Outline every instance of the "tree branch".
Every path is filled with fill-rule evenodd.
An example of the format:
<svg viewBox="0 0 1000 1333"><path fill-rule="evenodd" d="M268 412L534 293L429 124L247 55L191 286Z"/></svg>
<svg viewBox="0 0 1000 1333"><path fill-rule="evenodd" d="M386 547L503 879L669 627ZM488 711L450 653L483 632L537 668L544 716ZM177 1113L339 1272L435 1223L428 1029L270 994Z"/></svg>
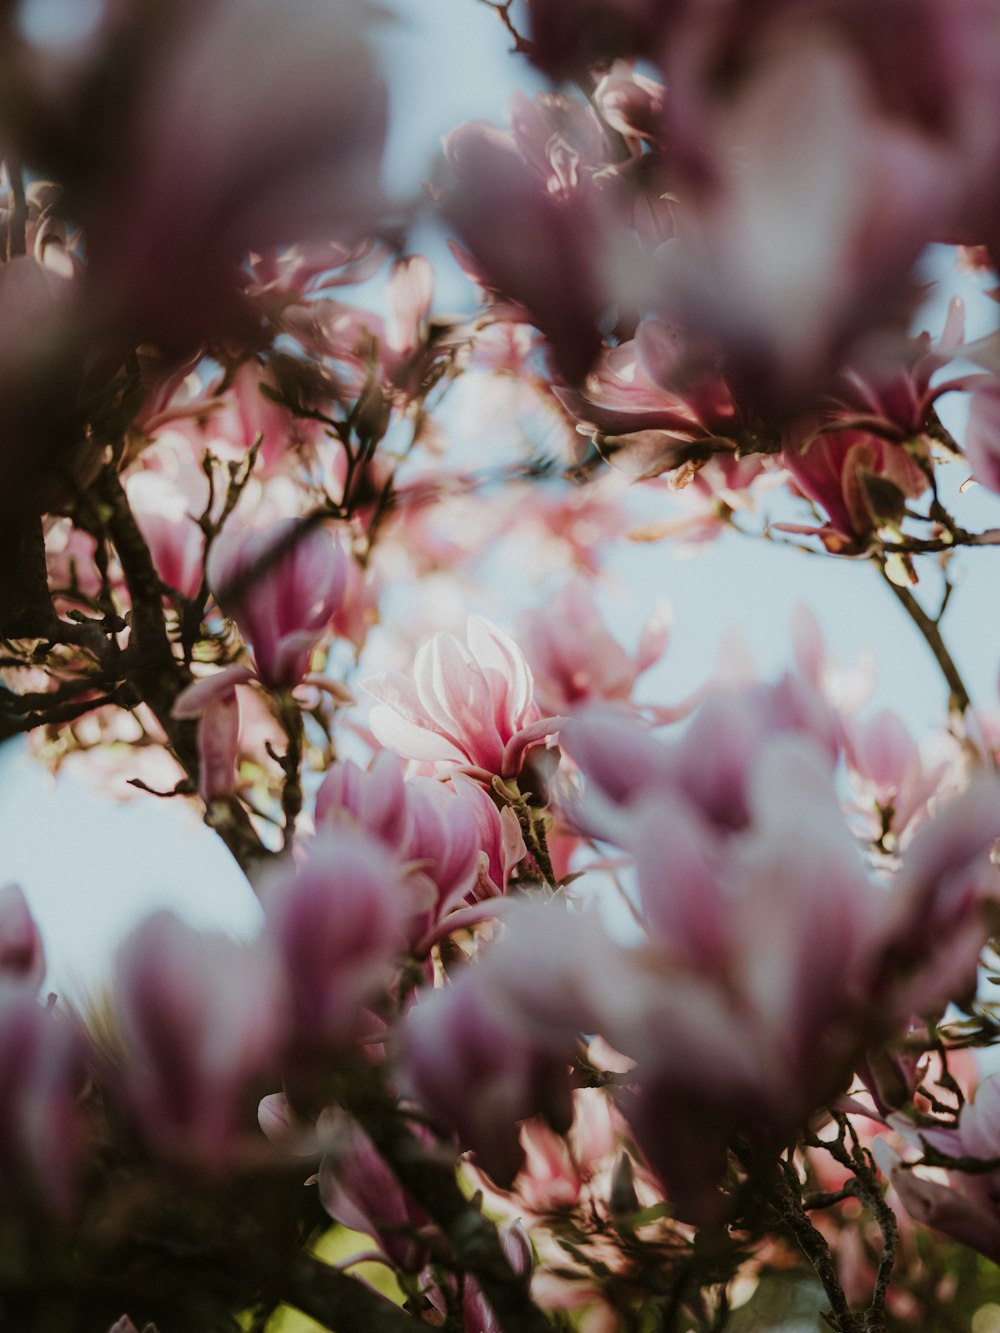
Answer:
<svg viewBox="0 0 1000 1333"><path fill-rule="evenodd" d="M296 1258L288 1274L287 1289L282 1293L284 1301L336 1333L413 1333L416 1324L414 1319L400 1308L365 1284L303 1251Z"/></svg>
<svg viewBox="0 0 1000 1333"><path fill-rule="evenodd" d="M934 656L951 692L950 709L961 714L971 709L971 699L956 665L942 638L938 624L924 609L910 590L894 583L887 573L884 562L876 561L879 571L890 590L902 606L924 639Z"/></svg>

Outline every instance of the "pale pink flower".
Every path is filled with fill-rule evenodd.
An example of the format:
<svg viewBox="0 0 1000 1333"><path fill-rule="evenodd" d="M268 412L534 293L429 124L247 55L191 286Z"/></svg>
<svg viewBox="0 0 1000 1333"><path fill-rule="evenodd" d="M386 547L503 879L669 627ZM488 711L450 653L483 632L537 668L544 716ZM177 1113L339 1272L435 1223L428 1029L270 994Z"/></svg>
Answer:
<svg viewBox="0 0 1000 1333"><path fill-rule="evenodd" d="M781 458L799 492L824 507L830 522L820 529L781 524L784 530L817 534L831 552L846 554L864 552L877 529L901 522L905 500L921 496L929 487L927 474L902 446L865 431L853 429L827 430L810 418L800 418L787 430Z"/></svg>
<svg viewBox="0 0 1000 1333"><path fill-rule="evenodd" d="M343 1111L332 1107L321 1112L317 1125L319 1143L324 1155L319 1169L318 1184L320 1199L326 1212L341 1225L372 1237L390 1263L409 1273L418 1273L431 1258L426 1238L435 1230L427 1213L403 1188L361 1127Z"/></svg>
<svg viewBox="0 0 1000 1333"><path fill-rule="evenodd" d="M606 628L589 584L578 578L562 586L544 609L527 613L520 621L520 638L534 677L536 697L547 713L567 713L591 701L630 701L638 677L660 660L666 648L667 630L662 607L644 626L636 654L631 658Z"/></svg>
<svg viewBox="0 0 1000 1333"><path fill-rule="evenodd" d="M283 963L289 982L295 1039L307 1045L344 1045L362 1035L367 1006L378 999L393 981L410 932L412 918L420 906L404 888L401 863L384 847L359 829L325 830L310 843L306 861L298 867L287 861L272 870L262 887L268 934Z"/></svg>
<svg viewBox="0 0 1000 1333"><path fill-rule="evenodd" d="M274 958L262 943L249 944L224 935L199 932L165 911L149 917L122 945L116 959L114 987L116 1008L126 1045L127 1061L121 1073L126 1098L155 1149L216 1170L228 1166L242 1138L246 1094L252 1085L276 1060L286 1027L284 983Z"/></svg>
<svg viewBox="0 0 1000 1333"><path fill-rule="evenodd" d="M316 822L322 826L359 826L384 844L416 873L433 884L434 890L421 925L413 926L419 935L462 903L503 894L513 869L526 853L515 813L507 807L502 814L480 785L457 777L453 783L418 777L404 781L398 760L383 750L366 773L349 761L331 767L316 796Z"/></svg>
<svg viewBox="0 0 1000 1333"><path fill-rule="evenodd" d="M260 475L271 477L293 451L319 446L325 438L325 428L322 422L295 415L273 397L281 389L272 363L263 365L252 359L244 362L229 378L224 393L217 384L208 386L211 392L204 402L202 419L189 421L189 429L195 429L199 454L207 448L223 458L242 459L253 445L257 445ZM331 404L321 395L325 386L321 376L314 372L311 379L303 369L301 383L293 386L306 407L327 410Z"/></svg>
<svg viewBox="0 0 1000 1333"><path fill-rule="evenodd" d="M598 141L601 136L600 124L589 108L571 99L551 96L541 109L521 98L514 107L514 133L507 133L482 122L463 125L448 136L444 145L452 182L438 197L439 207L473 257L473 267L481 285L502 295L543 332L552 346L560 372L573 383L587 372L601 345L597 325L607 298L602 268L606 226L605 209L591 185L590 176L597 163L587 158L594 145L582 141L576 131L580 117L588 117ZM569 134L539 134L544 113L558 107Z"/></svg>
<svg viewBox="0 0 1000 1333"><path fill-rule="evenodd" d="M46 561L50 585L57 592L64 593L74 590L86 597L96 597L102 589L101 576L95 564L96 542L92 536L75 527L67 519L59 519L52 523L45 535ZM109 574L112 581L117 581L115 565L113 561Z"/></svg>
<svg viewBox="0 0 1000 1333"><path fill-rule="evenodd" d="M676 330L658 319L642 320L633 339L613 348L605 348L579 390L556 387L553 393L613 466L636 479L647 479L686 465L701 465L716 454L733 455L739 443L748 437L749 421L715 367L692 362L692 351Z"/></svg>
<svg viewBox="0 0 1000 1333"><path fill-rule="evenodd" d="M914 835L890 890L874 880L848 827L834 789L831 752L787 691L734 694L698 713L683 739L668 748L620 717L587 720L567 730L571 752L600 786L583 796L583 819L635 855L640 913L649 943L624 963L619 951L603 948L602 976L575 988L581 1023L637 1062L635 1096L622 1103L637 1140L663 1178L680 1215L705 1222L719 1212L716 1189L730 1135L748 1125L757 1134L780 1136L843 1086L869 1050L905 1027L915 1014L937 1017L949 1000L972 994L977 960L1000 892L997 873L985 853L1000 831L997 784L983 776ZM557 1027L569 1020L563 997L574 989L554 960L571 934L565 922L562 945L540 919L515 960L499 946L490 962L504 969L507 994L516 993L521 1023L542 1015ZM547 949L552 957L534 980L525 975L533 951ZM762 704L771 716L761 727Z"/></svg>
<svg viewBox="0 0 1000 1333"><path fill-rule="evenodd" d="M574 1113L573 1125L565 1136L557 1135L539 1119L526 1120L521 1129L521 1141L524 1152L524 1164L515 1181L512 1191L515 1205L526 1213L541 1216L559 1209L573 1206L598 1176L606 1177L620 1147L620 1139L625 1127L617 1116L611 1099L604 1091L594 1088L579 1088L573 1093Z"/></svg>
<svg viewBox="0 0 1000 1333"><path fill-rule="evenodd" d="M18 885L10 883L0 887L0 981L9 980L24 986L34 994L40 990L46 972L46 958L41 934L22 891Z"/></svg>
<svg viewBox="0 0 1000 1333"><path fill-rule="evenodd" d="M434 897L424 924L428 928L471 895L479 873L479 827L472 808L460 789L427 777L413 777L406 783L406 797L409 814L409 828L401 851L405 859L434 886Z"/></svg>
<svg viewBox="0 0 1000 1333"><path fill-rule="evenodd" d="M82 220L87 227L90 301L127 332L177 346L211 331L246 327L247 313L240 300L238 264L246 252L337 234L348 239L364 228L383 198L378 178L387 100L367 43L372 9L351 0L297 0L279 4L269 0L217 0L178 13L138 87L142 93L126 119L133 127L124 154L117 138L105 148L117 150L113 186L93 196Z"/></svg>
<svg viewBox="0 0 1000 1333"><path fill-rule="evenodd" d="M149 549L156 571L165 584L185 598L192 599L199 595L203 581L205 536L190 509L187 497L163 472L150 470L132 472L125 482L126 493L137 523Z"/></svg>
<svg viewBox="0 0 1000 1333"><path fill-rule="evenodd" d="M719 93L708 78L696 89L697 65L686 47L687 67L674 70L685 88L671 84L671 103L687 121L688 146L698 160L687 181L678 183L678 240L663 261L663 304L682 314L688 327L717 335L728 352L727 373L757 402L794 399L831 372L845 342L861 321L872 320L887 289L902 289L920 249L947 218L961 194L968 165L946 140L928 132L918 119L886 115L878 100L879 89L850 45L825 25L800 19L797 12L784 22L785 31L740 50L746 73Z"/></svg>
<svg viewBox="0 0 1000 1333"><path fill-rule="evenodd" d="M849 416L845 424L865 425L900 443L915 439L928 430L931 410L938 399L948 392L972 389L988 379L981 374L953 376L930 384L937 372L961 354L964 340L964 304L959 298L950 301L940 339L934 345L928 332L924 332L914 339L873 339L862 349L860 365L843 370L838 394L848 410L856 413L857 419L852 422Z"/></svg>
<svg viewBox="0 0 1000 1333"><path fill-rule="evenodd" d="M308 671L311 656L341 602L349 558L335 534L322 525L296 533L295 519L274 523L264 531L224 531L213 543L207 565L208 581L224 612L234 620L250 646L263 684L271 689L290 689L299 683Z"/></svg>
<svg viewBox="0 0 1000 1333"><path fill-rule="evenodd" d="M991 376L971 395L969 417L965 438L965 452L976 481L995 492L1000 492L1000 379Z"/></svg>
<svg viewBox="0 0 1000 1333"><path fill-rule="evenodd" d="M1000 1173L996 1169L972 1172L964 1169L949 1170L944 1180L929 1178L905 1164L884 1138L874 1144L877 1163L894 1187L904 1207L915 1220L1000 1263ZM957 1129L920 1129L919 1139L943 1157L963 1157L988 1162L1000 1157L1000 1076L995 1075L982 1083L973 1099L961 1108ZM890 1122L914 1142L918 1135L899 1117Z"/></svg>
<svg viewBox="0 0 1000 1333"><path fill-rule="evenodd" d="M478 875L468 897L480 900L505 894L510 878L514 870L527 854L517 815L509 805L499 809L489 793L478 783L457 778L454 781L455 790L470 811L478 829L479 867Z"/></svg>
<svg viewBox="0 0 1000 1333"><path fill-rule="evenodd" d="M380 751L368 770L362 770L351 760L333 764L324 777L316 796L315 815L317 826L357 825L395 852L404 845L409 819L403 771L399 763L388 751Z"/></svg>
<svg viewBox="0 0 1000 1333"><path fill-rule="evenodd" d="M79 1104L86 1077L81 1033L61 1014L39 1005L28 987L0 986L0 1205L15 1207L23 1217L42 1211L66 1219L71 1209L84 1146L84 1129Z"/></svg>
<svg viewBox="0 0 1000 1333"><path fill-rule="evenodd" d="M639 73L627 62L620 60L615 62L598 83L592 98L594 105L606 123L625 138L631 147L638 147L636 141L662 143L665 125L666 89L662 83Z"/></svg>
<svg viewBox="0 0 1000 1333"><path fill-rule="evenodd" d="M424 995L407 1015L402 1035L402 1060L405 1077L423 1102L457 1132L462 1147L474 1150L476 1164L503 1188L511 1184L522 1162L522 1151L518 1136L519 1122L541 1113L558 1133L567 1131L573 1116L568 1071L572 1042L564 1039L562 1054L537 1041L504 1001L503 978L497 971L481 966L464 970L453 987Z"/></svg>
<svg viewBox="0 0 1000 1333"><path fill-rule="evenodd" d="M936 761L925 759L900 718L889 710L881 710L867 720L844 719L845 756L876 819L876 837L883 833L891 833L898 841L926 818L929 803L936 793L950 766L941 755Z"/></svg>
<svg viewBox="0 0 1000 1333"><path fill-rule="evenodd" d="M370 725L378 741L410 759L463 765L485 775L515 776L520 769L525 749L559 729L557 719L543 718L534 700L532 675L521 651L502 631L480 616L469 616L465 646L449 634L438 634L416 653L411 678L395 670L365 681L365 687L379 702L371 712Z"/></svg>

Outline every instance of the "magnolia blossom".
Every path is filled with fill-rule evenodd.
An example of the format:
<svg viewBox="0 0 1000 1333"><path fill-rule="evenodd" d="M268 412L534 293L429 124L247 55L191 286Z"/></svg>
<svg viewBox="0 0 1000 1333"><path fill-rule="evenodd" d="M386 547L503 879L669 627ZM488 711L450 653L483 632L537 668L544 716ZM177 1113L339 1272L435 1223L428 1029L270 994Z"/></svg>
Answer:
<svg viewBox="0 0 1000 1333"><path fill-rule="evenodd" d="M286 861L271 871L263 886L268 935L282 961L290 989L293 1035L298 1042L321 1046L347 1045L360 1035L366 1021L366 1006L377 1000L393 981L410 932L410 921L424 903L403 888L401 863L383 846L358 829L323 830L309 846L307 858L299 867Z"/></svg>
<svg viewBox="0 0 1000 1333"><path fill-rule="evenodd" d="M446 137L445 154L451 174L450 186L439 194L438 205L474 258L470 266L482 285L513 302L522 319L524 311L551 342L560 371L572 382L583 377L601 347L596 325L607 299L602 266L607 211L591 184L591 175L603 162L602 129L590 109L570 98L551 96L545 110L556 111L560 126L554 131L524 98L515 102L511 134L481 122L464 125Z"/></svg>
<svg viewBox="0 0 1000 1333"><path fill-rule="evenodd" d="M677 246L663 257L663 305L681 314L688 327L717 335L726 349L729 372L755 402L787 405L828 375L857 329L884 318L886 293L903 293L911 266L928 239L950 223L985 162L986 139L996 135L982 123L982 98L989 82L983 50L995 50L995 33L980 18L988 6L908 6L900 28L909 30L914 7L928 21L905 59L897 41L873 41L865 5L832 4L840 22L824 22L813 5L741 6L743 22L733 22L731 6L716 7L701 23L689 21L667 55L669 132L678 169ZM951 52L944 78L930 53L942 47ZM729 61L738 72L728 79L716 77ZM914 85L914 69L932 71Z"/></svg>
<svg viewBox="0 0 1000 1333"><path fill-rule="evenodd" d="M329 1215L343 1226L372 1236L388 1260L407 1272L419 1272L428 1263L430 1252L424 1233L434 1232L428 1214L402 1187L359 1125L338 1108L328 1108L320 1115L317 1127L318 1141L324 1155L319 1169L318 1184L321 1202Z"/></svg>
<svg viewBox="0 0 1000 1333"><path fill-rule="evenodd" d="M965 442L965 452L976 480L991 490L1000 493L1000 379L990 377L972 394L968 426Z"/></svg>
<svg viewBox="0 0 1000 1333"><path fill-rule="evenodd" d="M815 422L800 420L788 431L781 457L799 491L825 508L830 524L820 529L782 524L784 530L818 534L829 550L840 553L863 552L869 539L879 528L896 526L901 521L906 500L923 494L929 486L927 473L903 447L862 430L817 428Z"/></svg>
<svg viewBox="0 0 1000 1333"><path fill-rule="evenodd" d="M125 483L129 501L158 573L164 583L184 597L191 599L198 597L203 580L205 536L190 509L188 499L178 486L160 471L144 470L132 474Z"/></svg>
<svg viewBox="0 0 1000 1333"><path fill-rule="evenodd" d="M596 700L629 702L638 677L660 660L666 648L667 632L663 607L659 608L644 627L636 653L632 658L606 629L592 592L584 580L578 579L562 586L545 609L527 613L520 623L520 636L534 676L536 694L543 708L552 713L564 713Z"/></svg>
<svg viewBox="0 0 1000 1333"><path fill-rule="evenodd" d="M853 774L881 826L879 833L892 833L897 839L920 824L926 816L929 803L950 770L946 757L925 758L898 716L888 710L882 710L866 720L847 719L844 726L845 754Z"/></svg>
<svg viewBox="0 0 1000 1333"><path fill-rule="evenodd" d="M908 848L891 892L876 884L846 824L833 788L829 753L795 714L774 695L770 727L740 721L748 696L704 705L684 739L666 747L620 717L576 722L566 735L570 750L591 779L577 817L634 855L639 909L649 944L644 952L601 947L602 975L565 981L566 950L584 950L567 923L540 916L524 949L549 951L548 967L535 978L500 945L492 962L516 991L521 1022L570 1023L565 996L574 994L580 1027L600 1033L637 1064L634 1090L621 1104L634 1132L683 1214L707 1221L720 1206L715 1190L730 1137L738 1129L767 1141L781 1135L846 1082L867 1048L904 1025L913 1014L937 1015L949 999L968 995L1000 886L985 853L1000 830L996 785L984 777L920 829Z"/></svg>
<svg viewBox="0 0 1000 1333"><path fill-rule="evenodd" d="M276 1059L286 1022L284 982L273 956L264 943L248 944L220 934L201 933L164 911L144 921L119 949L115 965L114 994L125 1045L126 1062L119 1074L127 1101L153 1145L164 1153L217 1169L228 1166L239 1144L248 1089Z"/></svg>
<svg viewBox="0 0 1000 1333"><path fill-rule="evenodd" d="M515 776L523 764L524 750L558 730L558 718L543 718L533 696L533 678L523 655L510 638L483 617L469 616L465 646L449 634L439 634L416 653L411 679L395 670L365 681L365 688L379 701L369 717L372 731L383 745L411 759L462 765L484 775Z"/></svg>
<svg viewBox="0 0 1000 1333"><path fill-rule="evenodd" d="M288 689L297 685L308 671L311 655L341 602L349 557L332 531L321 526L297 532L295 520L281 520L262 532L247 530L222 533L213 543L207 566L208 581L223 610L233 618L251 647L261 680L271 689Z"/></svg>
<svg viewBox="0 0 1000 1333"><path fill-rule="evenodd" d="M919 1222L979 1252L996 1263L1000 1261L1000 1170L948 1170L945 1179L927 1177L899 1156L883 1137L874 1143L877 1164L888 1177L907 1211ZM900 1117L894 1117L891 1123L903 1132L905 1138L931 1148L942 1158L969 1158L986 1163L1000 1158L1000 1075L984 1080L973 1100L962 1107L956 1129L926 1128L918 1131Z"/></svg>
<svg viewBox="0 0 1000 1333"><path fill-rule="evenodd" d="M10 883L0 887L0 982L6 979L21 984L34 994L40 989L46 973L46 958L41 934L22 891L18 885Z"/></svg>
<svg viewBox="0 0 1000 1333"><path fill-rule="evenodd" d="M750 424L715 365L700 365L678 331L660 320L642 320L632 340L604 351L578 391L556 387L553 393L614 467L637 479L647 479L687 465L700 465L716 454L731 456L741 441L751 438Z"/></svg>
<svg viewBox="0 0 1000 1333"><path fill-rule="evenodd" d="M81 1034L65 1015L48 1011L35 1000L30 987L0 986L0 1211L13 1208L29 1216L43 1211L65 1219L70 1212L84 1148L84 1128L79 1102L86 1075Z"/></svg>
<svg viewBox="0 0 1000 1333"><path fill-rule="evenodd" d="M367 40L373 11L365 4L338 0L218 1L178 11L155 48L160 58L143 70L137 104L123 109L132 134L96 145L113 163L113 187L88 199L89 298L117 327L180 346L208 331L246 327L246 313L240 299L238 265L245 252L317 238L332 231L343 237L362 229L381 200L378 170L385 129L386 91L377 74ZM142 51L124 51L117 58L139 60Z"/></svg>
<svg viewBox="0 0 1000 1333"><path fill-rule="evenodd" d="M410 865L410 874L418 874L435 886L425 929L463 902L503 895L515 866L526 854L516 815L508 806L502 812L480 785L458 776L448 782L418 777L404 780L398 760L383 750L366 773L350 761L332 766L316 794L316 824L337 827L359 826Z"/></svg>
<svg viewBox="0 0 1000 1333"><path fill-rule="evenodd" d="M465 970L453 987L425 996L409 1011L403 1033L403 1069L407 1080L424 1103L456 1130L462 1147L474 1150L476 1163L502 1187L511 1184L522 1162L522 1151L518 1139L518 1122L541 1113L557 1132L566 1132L573 1118L568 1070L573 1041L562 1036L562 1053L535 1039L504 1001L503 971L482 966Z"/></svg>

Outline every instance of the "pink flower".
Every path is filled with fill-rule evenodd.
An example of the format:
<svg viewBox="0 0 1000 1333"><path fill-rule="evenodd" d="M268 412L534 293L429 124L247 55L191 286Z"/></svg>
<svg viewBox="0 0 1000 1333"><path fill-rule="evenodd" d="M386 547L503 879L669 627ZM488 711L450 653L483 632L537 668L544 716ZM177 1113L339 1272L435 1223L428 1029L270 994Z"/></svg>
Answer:
<svg viewBox="0 0 1000 1333"><path fill-rule="evenodd" d="M961 300L952 298L938 344L934 345L926 331L913 340L873 339L871 345L862 349L859 367L850 367L843 372L838 393L848 410L857 413L856 421L846 420L845 424L865 425L902 444L928 431L930 411L938 398L951 391L974 388L988 379L981 374L965 375L939 381L932 388L931 381L938 371L961 354L964 337L964 307Z"/></svg>
<svg viewBox="0 0 1000 1333"><path fill-rule="evenodd" d="M544 609L527 613L521 620L520 630L526 658L531 665L538 701L550 713L567 713L590 701L629 701L638 677L660 660L666 647L666 627L662 613L655 614L643 631L636 655L631 658L605 627L589 584L578 578L563 586Z"/></svg>
<svg viewBox="0 0 1000 1333"><path fill-rule="evenodd" d="M351 760L334 764L327 772L316 795L315 819L318 826L358 826L396 853L404 845L409 821L405 784L400 764L390 753L381 750L368 770L362 770Z"/></svg>
<svg viewBox="0 0 1000 1333"><path fill-rule="evenodd" d="M965 452L976 481L995 492L1000 492L1000 381L994 377L984 378L986 382L972 394L965 443Z"/></svg>
<svg viewBox="0 0 1000 1333"><path fill-rule="evenodd" d="M351 0L295 0L281 4L268 0L215 0L178 14L152 47L155 57L137 80L138 104L118 112L133 132L96 147L114 157L112 181L105 180L108 167L94 174L105 183L82 219L87 227L90 300L133 335L175 344L238 326L247 319L240 298L238 265L244 253L331 235L350 236L366 225L382 197L377 174L385 130L386 96L367 42L372 10ZM125 51L118 60L138 60L138 52Z"/></svg>
<svg viewBox="0 0 1000 1333"><path fill-rule="evenodd" d="M875 883L840 809L824 734L803 725L802 700L785 689L726 696L703 706L680 742L664 747L624 718L590 718L566 730L570 750L592 782L580 806L590 826L632 853L636 863L639 909L649 942L643 951L602 950L602 976L577 985L579 1023L637 1062L635 1094L621 1103L638 1141L663 1179L681 1215L705 1222L719 1212L716 1186L733 1132L777 1140L844 1085L869 1051L906 1027L915 1014L937 1017L949 1000L971 994L977 962L1000 891L987 850L1000 831L997 784L984 776L916 833L891 888ZM522 1024L532 1015L558 1027L572 986L554 960L560 947L541 919L520 952L549 949L550 962L529 981L527 960L496 948L490 965L504 970L507 996L514 991ZM760 726L762 703L771 719Z"/></svg>
<svg viewBox="0 0 1000 1333"><path fill-rule="evenodd" d="M202 586L205 536L191 512L187 497L164 473L147 469L130 474L125 483L125 489L137 523L150 551L156 571L165 584L185 598L193 599L198 596Z"/></svg>
<svg viewBox="0 0 1000 1333"><path fill-rule="evenodd" d="M115 973L115 1000L129 1058L121 1075L127 1098L153 1145L163 1152L219 1170L229 1164L240 1140L248 1088L274 1063L286 1028L284 984L274 959L263 945L245 943L223 935L198 932L165 911L145 920L118 950Z"/></svg>
<svg viewBox="0 0 1000 1333"><path fill-rule="evenodd" d="M821 505L829 516L829 524L820 530L781 525L792 531L817 532L829 550L839 553L864 552L869 538L880 528L900 521L906 499L921 496L929 486L927 474L901 445L857 429L817 430L815 421L800 419L788 431L781 457L800 493Z"/></svg>
<svg viewBox="0 0 1000 1333"><path fill-rule="evenodd" d="M690 42L679 42L668 68L676 156L688 178L676 182L678 241L663 263L663 306L681 314L687 327L717 335L727 352L727 376L757 403L793 401L831 373L847 339L882 312L887 292L902 291L919 250L948 219L962 193L970 163L944 136L929 132L920 115L888 115L881 104L882 76L871 77L856 49L829 25L810 21L812 6L783 6L763 18L725 27L728 8L717 10L713 50L710 23L691 27ZM711 76L728 57L738 31L740 75L721 82Z"/></svg>
<svg viewBox="0 0 1000 1333"><path fill-rule="evenodd" d="M572 134L538 134L538 121L525 99L516 103L513 135L484 123L469 123L452 132L445 141L445 154L452 174L452 185L439 195L439 207L473 257L473 266L481 284L517 305L550 341L559 370L571 383L579 380L590 367L601 345L597 325L606 300L601 270L605 227L604 210L588 182L595 163L587 160L587 149L571 131L576 128L574 117L587 116L596 136L601 136L599 123L588 108L570 98L551 98L549 106L563 109Z"/></svg>
<svg viewBox="0 0 1000 1333"><path fill-rule="evenodd" d="M418 777L404 781L399 763L383 750L366 773L349 761L330 768L317 794L316 819L321 826L359 826L381 842L411 868L411 872L431 882L434 891L421 926L414 925L419 934L462 903L504 894L512 869L526 853L515 813L507 807L502 814L481 786L458 777L453 783Z"/></svg>
<svg viewBox="0 0 1000 1333"><path fill-rule="evenodd" d="M310 844L307 861L299 867L287 862L273 870L262 887L268 934L285 967L290 992L295 1037L307 1045L343 1045L355 1040L366 1020L366 1006L377 1000L393 981L407 942L411 920L418 907L402 885L402 867L387 849L357 828L324 831Z"/></svg>
<svg viewBox="0 0 1000 1333"><path fill-rule="evenodd" d="M414 777L407 784L407 802L410 818L408 832L402 849L404 857L434 886L434 900L425 923L428 928L471 895L479 873L479 827L473 810L462 790L431 778Z"/></svg>
<svg viewBox="0 0 1000 1333"><path fill-rule="evenodd" d="M946 1181L929 1179L907 1165L883 1138L874 1144L877 1164L893 1185L904 1207L915 1220L1000 1263L1000 1172L994 1170L971 1172L962 1168L947 1172ZM960 1157L991 1161L1000 1156L1000 1075L984 1080L973 1100L962 1107L956 1129L922 1129L918 1137L941 1157ZM907 1127L904 1131L907 1138L916 1139L917 1135Z"/></svg>
<svg viewBox="0 0 1000 1333"><path fill-rule="evenodd" d="M417 1273L426 1265L430 1257L425 1234L433 1230L429 1215L405 1191L363 1130L345 1113L336 1108L328 1108L320 1116L317 1126L319 1142L324 1154L320 1167L318 1181L320 1199L325 1210L334 1220L351 1229L372 1236L389 1262L410 1273Z"/></svg>
<svg viewBox="0 0 1000 1333"><path fill-rule="evenodd" d="M381 744L411 759L465 765L484 775L515 776L520 769L525 749L558 730L558 719L542 717L534 698L531 672L519 648L499 629L480 616L469 617L465 646L449 634L439 634L416 653L411 679L395 670L365 681L365 688L379 701L370 716L371 729Z"/></svg>
<svg viewBox="0 0 1000 1333"><path fill-rule="evenodd" d="M522 1163L522 1151L518 1136L520 1122L541 1112L557 1132L566 1132L573 1118L568 1072L571 1043L562 1058L537 1042L503 1003L502 979L493 971L481 966L465 970L453 987L426 995L408 1012L403 1035L403 1068L407 1079L421 1100L457 1132L462 1147L472 1149L477 1163L502 1188L510 1185ZM494 993L493 980L502 988Z"/></svg>
<svg viewBox="0 0 1000 1333"><path fill-rule="evenodd" d="M684 343L677 331L657 319L642 320L633 339L613 348L605 348L579 391L556 387L553 392L563 406L592 438L604 457L615 467L636 479L646 479L687 465L701 465L716 454L731 458L740 442L749 437L749 421L737 405L724 379L711 364L694 364L694 349Z"/></svg>
<svg viewBox="0 0 1000 1333"><path fill-rule="evenodd" d="M897 715L888 710L881 710L866 721L845 719L844 730L846 758L876 816L875 837L888 832L898 839L926 818L928 803L934 796L947 769L946 762L925 763L918 747Z"/></svg>
<svg viewBox="0 0 1000 1333"><path fill-rule="evenodd" d="M86 1078L83 1047L79 1031L60 1014L43 1008L25 987L1 987L0 992L0 1207L14 1205L25 1218L41 1211L65 1218L70 1211L84 1143L84 1130L79 1105Z"/></svg>
<svg viewBox="0 0 1000 1333"><path fill-rule="evenodd" d="M508 805L501 810L483 787L476 783L458 778L454 783L456 791L471 813L478 830L479 864L478 876L468 897L481 900L506 893L511 874L527 853L516 812Z"/></svg>
<svg viewBox="0 0 1000 1333"><path fill-rule="evenodd" d="M0 887L0 980L10 980L24 986L34 994L41 988L46 972L46 961L42 937L22 891L16 884L11 883Z"/></svg>
<svg viewBox="0 0 1000 1333"><path fill-rule="evenodd" d="M211 548L207 570L209 584L223 609L236 623L251 648L262 682L271 689L290 689L299 683L308 671L311 656L342 600L349 557L334 534L322 525L296 533L296 520L282 520L261 532L246 530L221 533Z"/></svg>

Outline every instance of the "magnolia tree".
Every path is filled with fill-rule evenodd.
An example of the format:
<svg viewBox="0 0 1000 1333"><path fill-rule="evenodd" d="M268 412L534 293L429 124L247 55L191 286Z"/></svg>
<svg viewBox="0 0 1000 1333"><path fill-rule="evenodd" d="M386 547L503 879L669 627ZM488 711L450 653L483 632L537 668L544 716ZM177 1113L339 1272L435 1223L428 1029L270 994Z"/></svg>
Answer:
<svg viewBox="0 0 1000 1333"><path fill-rule="evenodd" d="M799 1301L838 1333L962 1328L1000 1289L1000 1086L969 1053L1000 1038L986 953L999 909L1000 727L974 707L918 579L969 546L1000 545L938 487L944 469L1000 491L1000 341L964 341L962 308L919 337L917 263L930 242L950 243L949 262L987 272L1000 246L1000 2L996 0L487 0L514 53L549 79L549 92L514 98L508 123L455 127L422 201L395 199L380 174L388 104L373 42L384 17L359 0L101 0L46 35L15 2L0 5L0 552L0 729L50 765L81 765L110 791L189 804L224 842L263 905L256 939L200 932L166 911L149 916L119 948L106 993L80 1008L46 992L43 942L20 887L0 889L0 1321L5 1329L84 1333L324 1327L339 1333L743 1330L775 1327ZM604 623L595 593L608 558L637 522L637 497L656 513L641 535L702 544L733 527L874 567L927 642L951 695L938 735L915 741L899 718L839 689L814 619L802 611L780 680L701 679L679 699L648 697L636 683L667 649L659 618L627 649ZM432 264L406 242L432 217L468 280L469 315L437 312ZM486 618L513 550L552 591L546 605L503 627ZM936 414L944 394L970 407L959 441Z"/></svg>

